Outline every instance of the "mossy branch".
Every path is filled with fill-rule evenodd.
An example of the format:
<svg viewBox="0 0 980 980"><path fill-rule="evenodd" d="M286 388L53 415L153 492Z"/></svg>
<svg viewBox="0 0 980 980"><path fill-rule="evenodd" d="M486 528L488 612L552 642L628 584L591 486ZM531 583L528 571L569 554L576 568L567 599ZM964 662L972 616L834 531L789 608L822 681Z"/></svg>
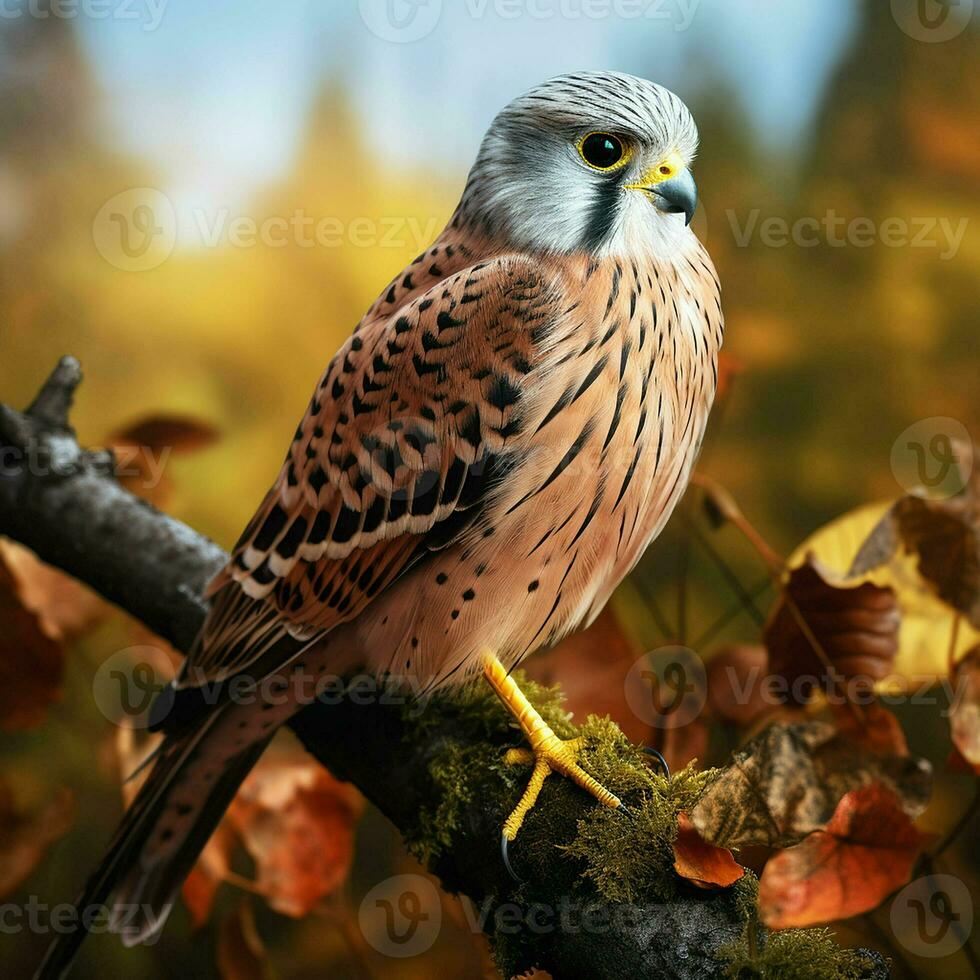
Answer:
<svg viewBox="0 0 980 980"><path fill-rule="evenodd" d="M306 708L291 724L310 752L339 777L350 781L398 827L408 844L449 890L473 901L505 976L538 965L560 980L636 977L692 978L729 977L885 977L888 971L879 957L839 950L823 933L795 932L767 938L755 922L754 878L725 891L701 891L673 874L671 843L677 832L677 811L692 805L708 776L687 771L664 780L609 720L591 718L579 729L562 710L558 692L527 684L531 698L561 736L586 735L585 765L629 805L631 819L600 807L565 779L551 778L512 848L512 860L525 883L514 884L498 853L500 826L521 792L527 771L501 762L505 748L520 744L520 734L491 693L480 688L453 697L439 696L427 702L350 698ZM187 648L204 619L203 586L227 557L214 543L127 493L113 478L111 457L80 448L68 423L68 411L81 375L75 360L63 358L34 403L24 414L0 405L0 532L32 548L43 559L82 580L182 650ZM749 934L759 937L757 950L749 942Z"/></svg>

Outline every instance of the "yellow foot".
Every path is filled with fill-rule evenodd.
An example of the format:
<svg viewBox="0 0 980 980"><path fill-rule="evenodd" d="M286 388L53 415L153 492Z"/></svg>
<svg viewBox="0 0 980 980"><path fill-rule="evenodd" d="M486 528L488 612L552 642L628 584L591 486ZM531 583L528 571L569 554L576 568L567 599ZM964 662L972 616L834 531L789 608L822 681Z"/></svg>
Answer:
<svg viewBox="0 0 980 980"><path fill-rule="evenodd" d="M533 749L509 749L505 756L505 762L513 764L533 764L532 774L522 798L504 824L503 836L506 841L514 841L528 812L534 807L546 777L553 771L564 775L593 796L601 803L612 808L620 808L623 803L578 764L578 756L584 742L583 738L562 740L549 728L536 730Z"/></svg>

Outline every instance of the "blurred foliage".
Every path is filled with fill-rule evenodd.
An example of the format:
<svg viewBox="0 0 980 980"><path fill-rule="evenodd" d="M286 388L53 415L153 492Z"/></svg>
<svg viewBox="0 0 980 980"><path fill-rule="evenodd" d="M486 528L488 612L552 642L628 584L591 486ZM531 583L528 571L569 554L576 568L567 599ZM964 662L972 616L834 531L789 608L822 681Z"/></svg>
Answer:
<svg viewBox="0 0 980 980"><path fill-rule="evenodd" d="M866 3L864 23L826 92L809 143L785 158L760 145L724 88L706 85L691 103L704 137L696 172L706 208L697 225L717 264L725 291L730 379L713 418L701 468L727 485L775 549L786 555L813 530L854 507L900 494L888 462L894 438L916 419L949 415L979 433L977 318L979 309L980 37L974 28L943 44L921 44L897 30L885 3ZM347 233L330 246L219 247L177 251L159 267L138 274L115 268L93 246L92 220L104 203L123 190L163 182L152 162L122 154L108 132L104 101L67 20L26 18L0 24L0 397L24 404L60 354L79 356L87 375L74 416L83 443L108 444L146 418L196 419L219 437L196 453L167 461L168 511L230 545L271 481L319 371L382 286L424 246L410 229L439 229L450 214L465 175L393 169L367 149L343 84L332 80L316 101L290 175L261 192L245 209L254 220L300 213L341 222L403 220L395 245L374 234L355 244ZM38 728L3 735L2 760L10 813L45 813L66 785L75 792L75 826L31 877L28 893L55 904L72 894L119 813L118 768L112 729L90 698L92 675L107 653L134 643L133 626L111 616L99 622L66 659L61 701ZM490 964L455 900L445 898L441 939L428 955L398 962L363 946L355 914L361 895L386 875L419 870L375 813L361 823L347 898L298 923L256 905L255 922L232 887L219 892L221 962L241 961L259 933L281 976L479 976ZM629 651L676 640L694 647L756 639L770 599L767 570L738 536L724 530L704 547L690 502L615 599ZM773 216L820 218L831 210L849 218L969 220L956 257L941 259L942 248L767 245L757 233L741 246L736 231ZM77 976L204 976L212 970L220 940L192 942L188 914L181 908L158 946L126 953L104 936L86 948ZM950 745L945 720L900 712L914 753L941 759ZM27 975L46 937L3 937L0 946L7 976ZM927 817L938 827L958 807L969 781L963 776L941 782ZM613 666L601 679L614 715L622 683ZM568 661L588 706L587 656ZM922 976L954 977L948 966L921 961ZM562 677L561 657L538 667L550 677ZM728 599L732 574L751 598Z"/></svg>

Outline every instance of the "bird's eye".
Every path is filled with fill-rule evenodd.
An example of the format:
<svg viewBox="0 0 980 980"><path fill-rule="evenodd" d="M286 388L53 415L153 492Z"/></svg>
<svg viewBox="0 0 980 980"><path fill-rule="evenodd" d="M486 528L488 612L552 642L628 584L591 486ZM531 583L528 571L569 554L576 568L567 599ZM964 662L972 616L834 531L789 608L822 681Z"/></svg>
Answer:
<svg viewBox="0 0 980 980"><path fill-rule="evenodd" d="M582 158L590 167L600 170L611 170L623 165L628 159L630 153L619 138L609 133L594 132L585 136L578 144L578 149Z"/></svg>

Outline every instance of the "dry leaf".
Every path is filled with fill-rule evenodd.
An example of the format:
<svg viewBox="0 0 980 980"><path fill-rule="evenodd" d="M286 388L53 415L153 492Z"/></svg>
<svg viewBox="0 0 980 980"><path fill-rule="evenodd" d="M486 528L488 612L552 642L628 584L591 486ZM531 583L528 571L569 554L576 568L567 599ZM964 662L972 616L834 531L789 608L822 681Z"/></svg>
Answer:
<svg viewBox="0 0 980 980"><path fill-rule="evenodd" d="M257 889L265 896L270 906L283 914L298 917L306 915L346 880L352 859L354 827L361 808L361 798L351 786L337 780L301 749L268 751L242 785L225 819L230 821L257 865Z"/></svg>
<svg viewBox="0 0 980 980"><path fill-rule="evenodd" d="M700 836L687 815L681 812L678 819L679 831L673 845L675 870L680 876L705 889L728 887L743 877L745 871L735 860L730 850L709 844Z"/></svg>
<svg viewBox="0 0 980 980"><path fill-rule="evenodd" d="M4 565L17 583L17 590L21 603L38 617L42 629L53 640L68 643L90 631L107 615L109 607L105 601L77 580L42 562L31 551L8 539L0 539L0 564Z"/></svg>
<svg viewBox="0 0 980 980"><path fill-rule="evenodd" d="M912 495L900 499L885 515L863 544L852 564L849 575L863 574L888 562L900 546L917 557L919 573L943 601L966 616L974 627L980 628L980 467L975 466L972 478L961 492L947 499L934 500ZM965 454L973 452L972 447L957 445L957 457L962 467L966 461Z"/></svg>
<svg viewBox="0 0 980 980"><path fill-rule="evenodd" d="M896 797L884 787L874 785L854 790L842 798L825 830L815 832L799 844L775 855L767 864L760 881L759 904L762 920L772 928L803 927L850 918L875 908L890 894L908 881L923 837L915 828Z"/></svg>
<svg viewBox="0 0 980 980"><path fill-rule="evenodd" d="M915 817L927 806L931 789L931 767L926 760L878 755L851 742L827 722L815 721L799 725L772 725L735 754L731 764L711 783L689 816L703 838L719 846L736 847L751 844L787 847L828 824L840 799L851 790L880 782L896 794L909 815Z"/></svg>
<svg viewBox="0 0 980 980"><path fill-rule="evenodd" d="M890 674L899 645L900 613L894 590L869 583L849 586L809 555L805 563L792 571L764 629L764 640L769 650L772 672L790 682L790 697L797 701L806 701L818 680L824 690L834 691L839 688L828 677L827 659L833 669L832 676L863 681L859 686L852 681L851 689L866 689Z"/></svg>
<svg viewBox="0 0 980 980"><path fill-rule="evenodd" d="M897 717L883 705L876 701L861 705L860 715L856 715L848 705L831 705L831 712L841 736L847 740L863 747L880 756L908 757L907 741Z"/></svg>
<svg viewBox="0 0 980 980"><path fill-rule="evenodd" d="M275 974L269 961L267 952L256 930L253 911L249 900L245 899L221 924L217 951L218 971L223 980L273 980Z"/></svg>
<svg viewBox="0 0 980 980"><path fill-rule="evenodd" d="M8 784L0 778L0 898L10 895L25 881L40 862L50 845L66 834L73 822L74 806L73 795L63 788L36 814L23 814L16 810L12 792Z"/></svg>
<svg viewBox="0 0 980 980"><path fill-rule="evenodd" d="M980 645L970 650L955 666L953 680L954 699L950 711L950 723L952 740L961 757L973 768L980 766Z"/></svg>

